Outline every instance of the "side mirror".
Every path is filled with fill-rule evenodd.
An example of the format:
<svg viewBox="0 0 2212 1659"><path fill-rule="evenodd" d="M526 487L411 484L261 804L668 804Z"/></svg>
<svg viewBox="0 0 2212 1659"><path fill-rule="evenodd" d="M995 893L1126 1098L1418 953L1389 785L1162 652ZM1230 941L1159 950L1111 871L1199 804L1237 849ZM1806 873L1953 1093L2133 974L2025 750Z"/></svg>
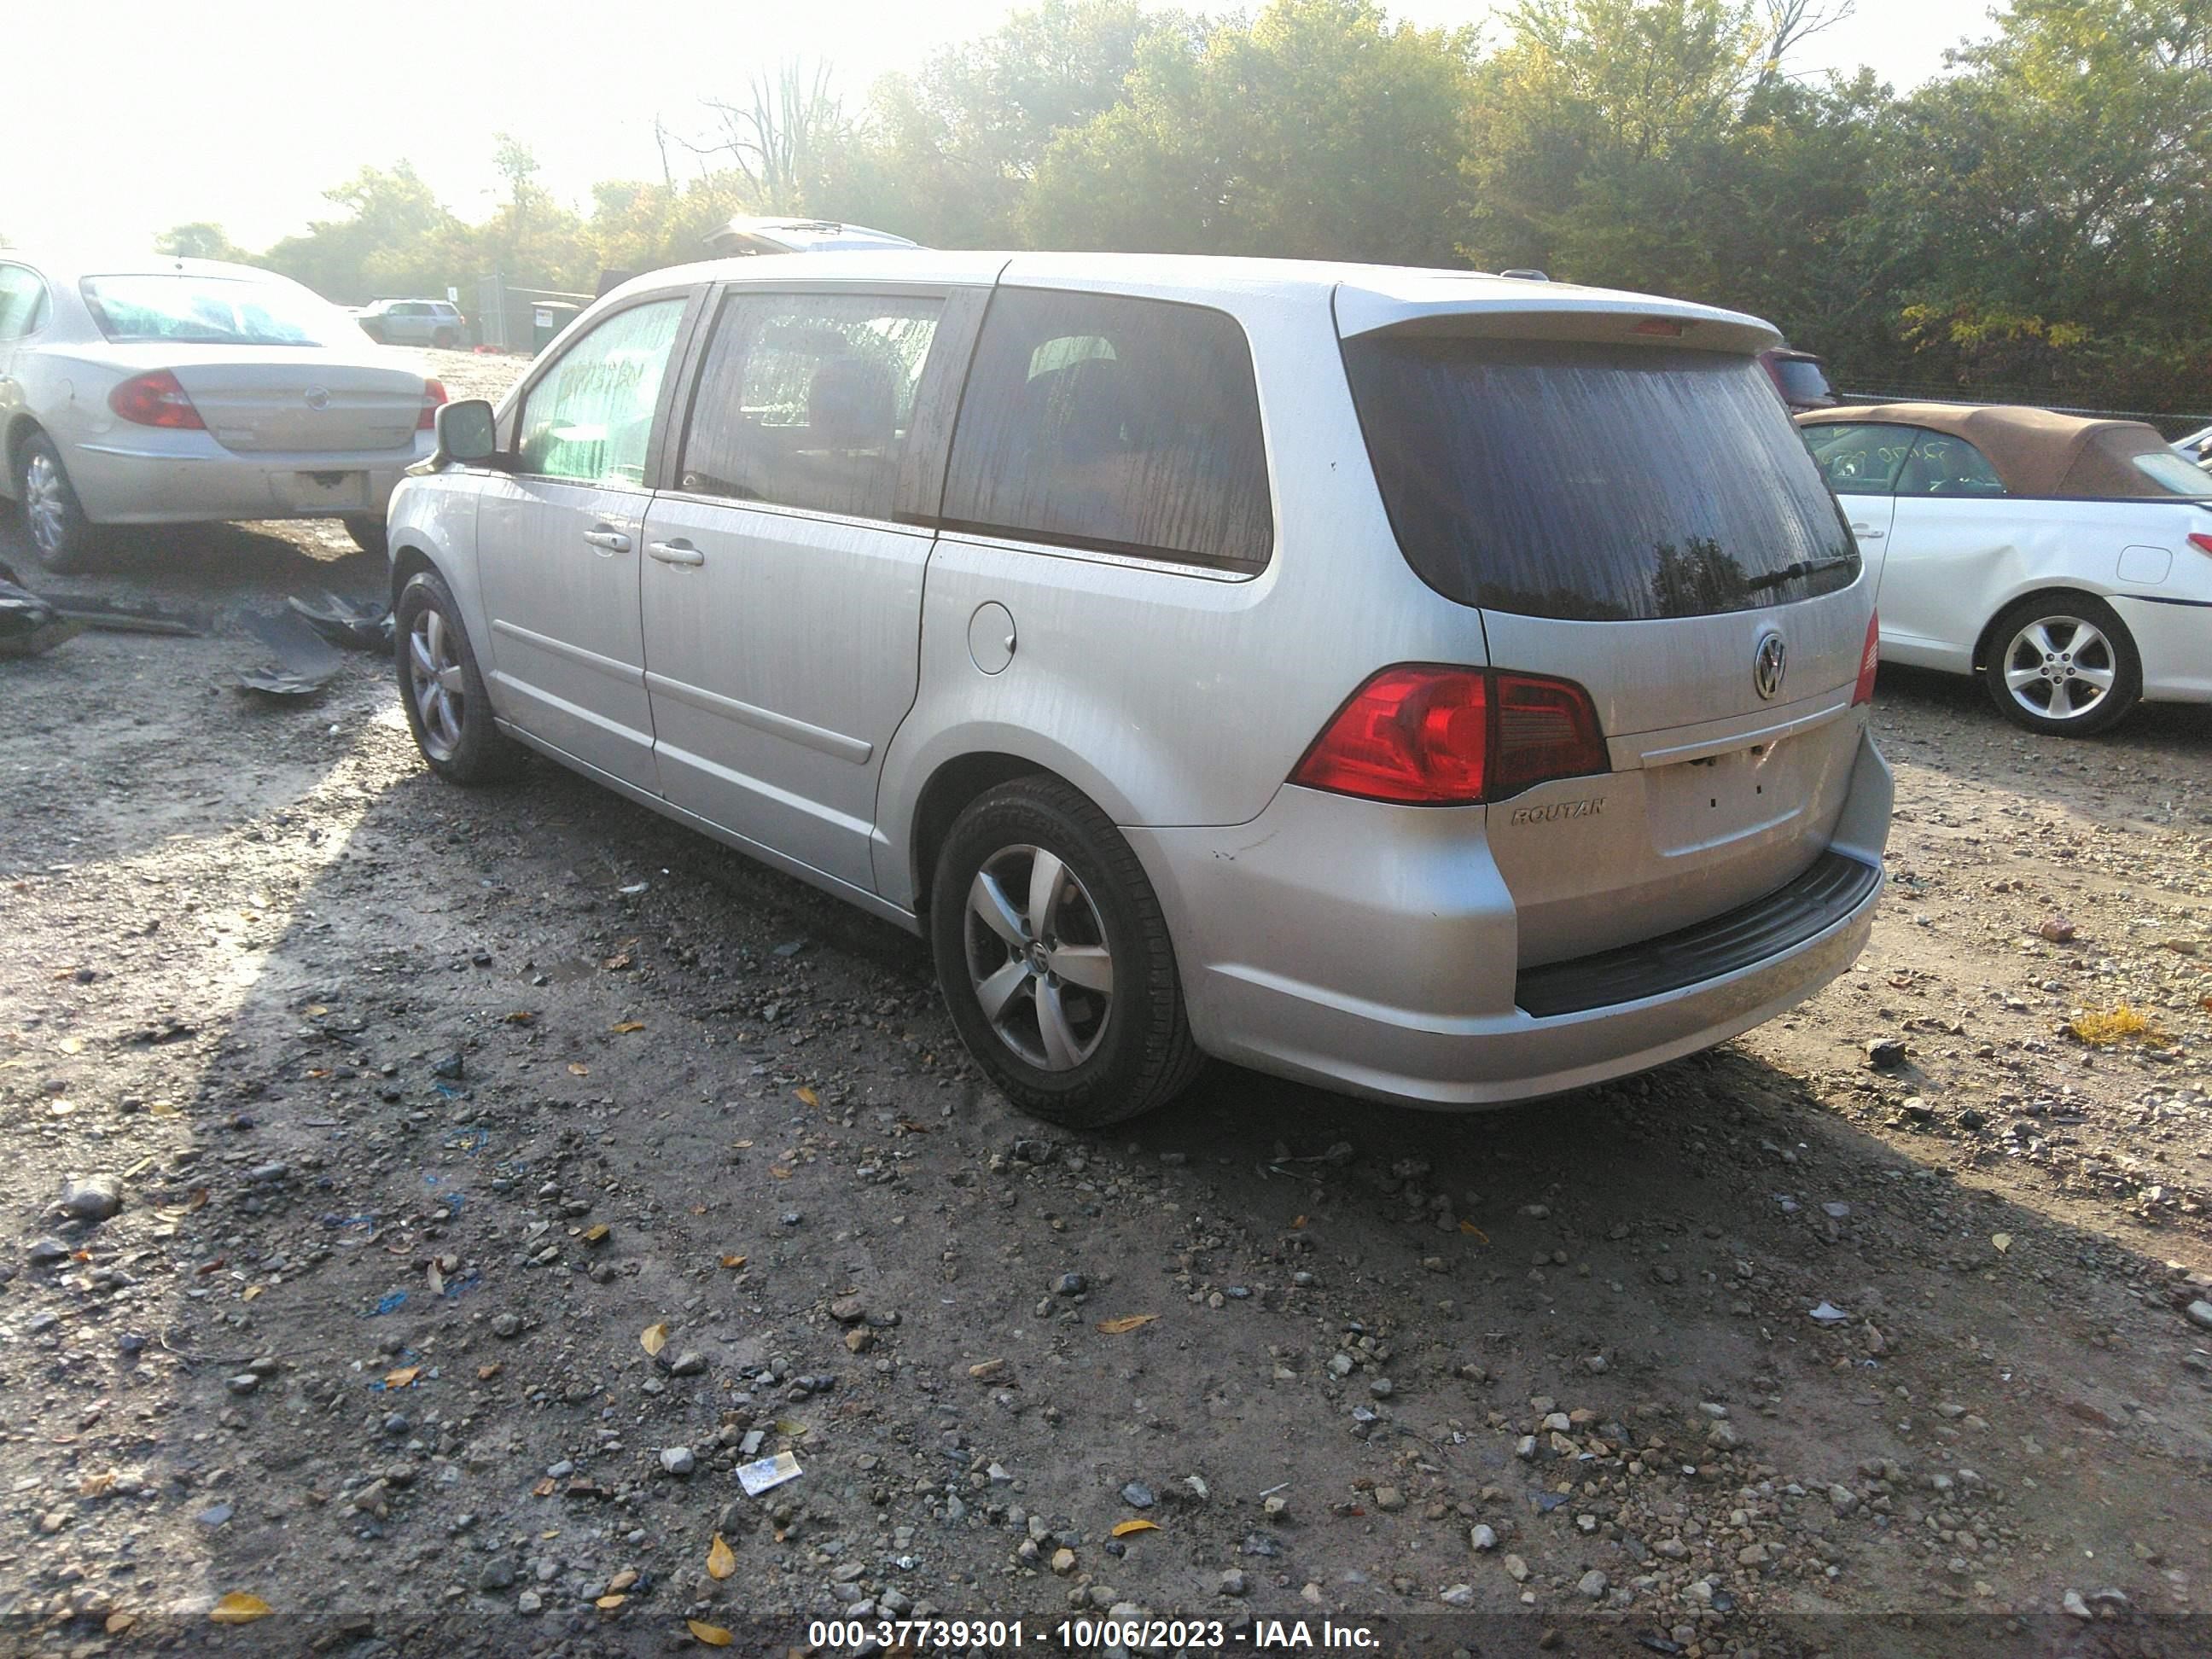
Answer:
<svg viewBox="0 0 2212 1659"><path fill-rule="evenodd" d="M496 418L493 406L487 399L473 398L450 402L439 406L433 416L436 445L428 464L432 471L450 465L496 465L497 448Z"/></svg>

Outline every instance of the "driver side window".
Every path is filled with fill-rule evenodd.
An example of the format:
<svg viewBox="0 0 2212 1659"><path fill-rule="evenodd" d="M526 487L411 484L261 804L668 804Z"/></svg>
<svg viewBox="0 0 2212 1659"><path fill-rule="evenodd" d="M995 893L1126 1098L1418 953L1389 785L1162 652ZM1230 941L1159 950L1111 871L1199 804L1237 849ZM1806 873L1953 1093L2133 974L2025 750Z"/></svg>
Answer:
<svg viewBox="0 0 2212 1659"><path fill-rule="evenodd" d="M1984 456L1966 440L1948 434L1923 430L1896 487L1899 495L2000 497L2007 494L2002 481Z"/></svg>
<svg viewBox="0 0 2212 1659"><path fill-rule="evenodd" d="M569 348L529 392L518 424L520 471L526 474L620 488L642 489L652 422L686 301L678 295L633 307L607 319Z"/></svg>

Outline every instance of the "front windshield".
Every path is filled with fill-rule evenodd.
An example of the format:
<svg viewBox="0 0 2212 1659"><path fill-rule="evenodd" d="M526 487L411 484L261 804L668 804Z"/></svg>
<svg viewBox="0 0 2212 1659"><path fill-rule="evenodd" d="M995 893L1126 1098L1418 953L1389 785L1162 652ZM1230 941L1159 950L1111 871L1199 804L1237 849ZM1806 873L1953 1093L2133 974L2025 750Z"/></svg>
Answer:
<svg viewBox="0 0 2212 1659"><path fill-rule="evenodd" d="M119 343L161 341L215 345L311 347L331 344L349 321L311 295L286 286L239 278L149 272L84 277L80 291L106 339Z"/></svg>

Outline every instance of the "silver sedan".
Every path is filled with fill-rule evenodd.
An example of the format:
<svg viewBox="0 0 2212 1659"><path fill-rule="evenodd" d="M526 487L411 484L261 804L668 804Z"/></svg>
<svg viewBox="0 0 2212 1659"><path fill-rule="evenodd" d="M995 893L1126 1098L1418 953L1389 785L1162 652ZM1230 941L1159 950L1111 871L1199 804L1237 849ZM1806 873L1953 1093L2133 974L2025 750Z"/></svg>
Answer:
<svg viewBox="0 0 2212 1659"><path fill-rule="evenodd" d="M443 386L365 339L352 319L299 283L249 266L163 256L93 265L39 258L0 252L0 492L22 505L32 554L52 570L77 566L98 547L102 526L337 517L366 549L381 550L386 505L404 469L430 453L432 411L447 398Z"/></svg>

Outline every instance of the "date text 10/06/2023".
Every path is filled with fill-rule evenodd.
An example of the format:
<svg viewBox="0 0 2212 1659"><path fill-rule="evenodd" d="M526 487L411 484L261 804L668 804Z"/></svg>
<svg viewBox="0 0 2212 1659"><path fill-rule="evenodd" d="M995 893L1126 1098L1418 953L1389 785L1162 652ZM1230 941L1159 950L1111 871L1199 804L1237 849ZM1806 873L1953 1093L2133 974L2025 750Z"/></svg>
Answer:
<svg viewBox="0 0 2212 1659"><path fill-rule="evenodd" d="M1291 1651L1302 1649L1375 1650L1381 1643L1376 1633L1360 1625L1323 1620L1258 1619L1232 1628L1220 1620L1108 1619L1015 1620L840 1620L816 1621L808 1626L809 1646L824 1652L872 1651L887 1649L996 1651L1030 1645L1070 1650L1112 1648L1235 1649Z"/></svg>

